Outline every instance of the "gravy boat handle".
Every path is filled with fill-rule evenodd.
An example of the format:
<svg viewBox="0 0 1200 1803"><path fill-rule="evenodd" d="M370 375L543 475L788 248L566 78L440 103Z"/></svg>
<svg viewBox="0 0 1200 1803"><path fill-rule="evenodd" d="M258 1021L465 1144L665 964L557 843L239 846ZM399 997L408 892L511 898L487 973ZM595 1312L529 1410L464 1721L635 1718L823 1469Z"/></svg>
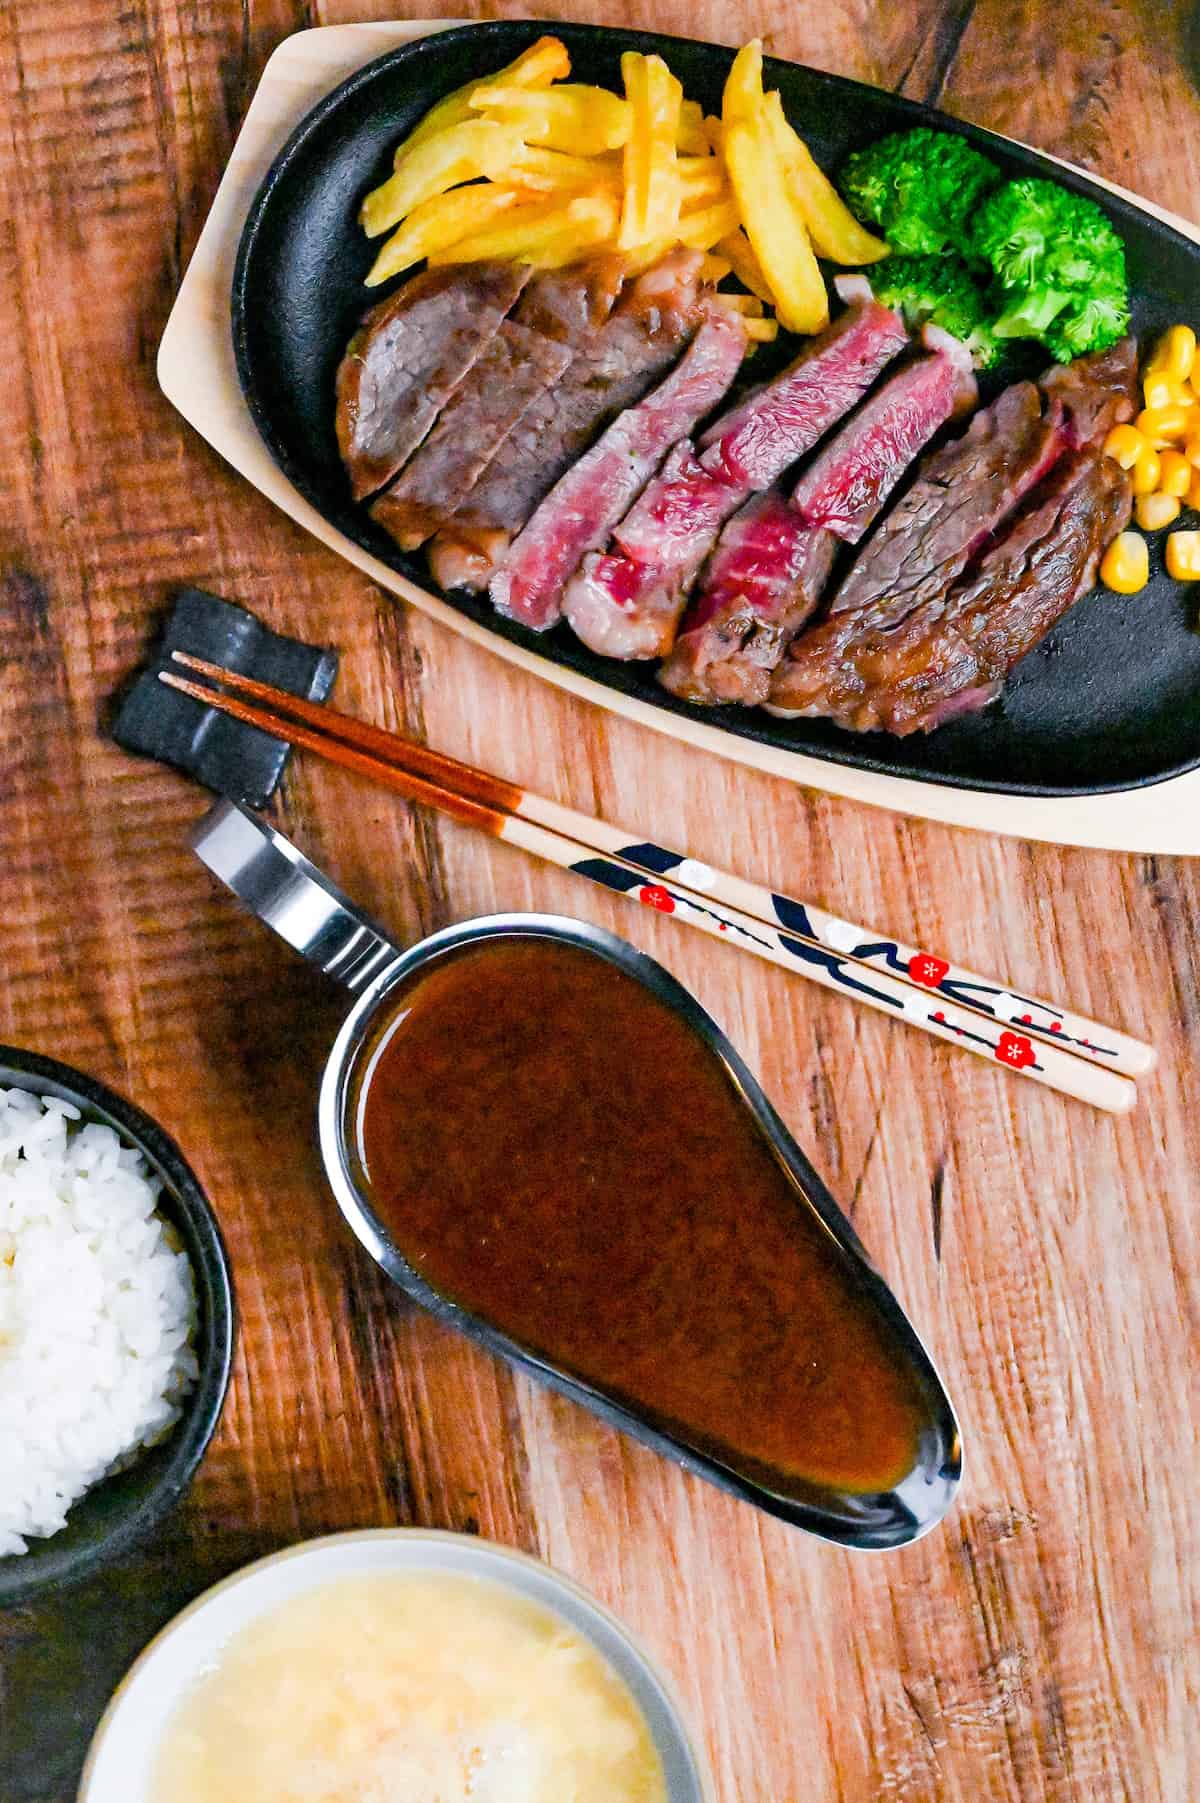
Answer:
<svg viewBox="0 0 1200 1803"><path fill-rule="evenodd" d="M292 844L250 809L223 799L201 821L191 835L191 846L203 863L260 920L297 952L350 990L358 994L404 955L399 947Z"/></svg>

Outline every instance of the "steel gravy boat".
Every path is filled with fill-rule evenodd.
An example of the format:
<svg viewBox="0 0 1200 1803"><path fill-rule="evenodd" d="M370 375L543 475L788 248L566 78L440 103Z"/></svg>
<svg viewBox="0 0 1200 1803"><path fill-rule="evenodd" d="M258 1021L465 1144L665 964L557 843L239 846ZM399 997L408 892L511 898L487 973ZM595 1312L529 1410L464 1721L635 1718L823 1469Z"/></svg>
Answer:
<svg viewBox="0 0 1200 1803"><path fill-rule="evenodd" d="M684 986L653 960L606 930L573 919L527 913L481 917L436 932L403 951L285 838L244 807L222 801L200 824L191 841L199 857L261 920L296 950L351 991L355 999L329 1053L318 1094L319 1145L329 1183L350 1229L382 1269L418 1304L655 1450L775 1516L842 1546L872 1551L906 1545L936 1525L950 1508L961 1478L961 1441L952 1406L928 1353L852 1228L727 1037ZM887 1492L836 1492L815 1486L803 1495L794 1480L786 1493L755 1481L540 1355L434 1289L405 1259L368 1202L349 1134L352 1080L360 1053L391 990L437 960L486 939L511 936L546 938L574 945L617 966L677 1012L711 1049L795 1185L798 1205L815 1215L881 1316L898 1353L915 1375L924 1410L914 1467Z"/></svg>

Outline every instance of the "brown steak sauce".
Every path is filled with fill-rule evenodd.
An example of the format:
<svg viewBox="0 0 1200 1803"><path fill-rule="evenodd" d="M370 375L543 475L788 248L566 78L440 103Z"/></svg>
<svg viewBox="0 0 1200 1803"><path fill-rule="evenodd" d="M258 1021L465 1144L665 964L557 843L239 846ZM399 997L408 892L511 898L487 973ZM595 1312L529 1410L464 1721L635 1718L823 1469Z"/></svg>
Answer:
<svg viewBox="0 0 1200 1803"><path fill-rule="evenodd" d="M351 1085L351 1137L372 1207L405 1259L433 1288L549 1361L749 1478L786 1493L813 1487L860 1493L889 1489L914 1467L923 1408L918 1380L887 1322L780 1162L713 1051L669 1005L602 957L558 941L493 939L437 962L396 991L359 1058Z"/></svg>

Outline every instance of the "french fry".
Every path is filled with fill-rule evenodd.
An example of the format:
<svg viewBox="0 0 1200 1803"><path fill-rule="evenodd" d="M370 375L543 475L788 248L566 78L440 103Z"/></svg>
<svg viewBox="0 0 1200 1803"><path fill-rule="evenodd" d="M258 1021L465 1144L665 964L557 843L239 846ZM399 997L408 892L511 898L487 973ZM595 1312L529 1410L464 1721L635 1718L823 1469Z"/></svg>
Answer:
<svg viewBox="0 0 1200 1803"><path fill-rule="evenodd" d="M754 118L765 102L762 81L762 41L756 38L748 42L738 51L730 70L723 93L721 118L722 134L734 121Z"/></svg>
<svg viewBox="0 0 1200 1803"><path fill-rule="evenodd" d="M774 318L751 318L745 320L746 337L752 343L771 342L778 336L779 322Z"/></svg>
<svg viewBox="0 0 1200 1803"><path fill-rule="evenodd" d="M678 227L678 241L688 247L707 252L737 229L740 221L736 202L730 197L681 217Z"/></svg>
<svg viewBox="0 0 1200 1803"><path fill-rule="evenodd" d="M552 82L565 79L570 72L569 55L560 40L547 36L541 38L496 75L488 78L488 82L533 89L549 86ZM481 83L478 79L456 90L434 106L396 150L394 162L397 166L414 147L439 132L471 118L470 98Z"/></svg>
<svg viewBox="0 0 1200 1803"><path fill-rule="evenodd" d="M773 91L765 100L767 120L778 153L788 172L790 191L804 219L817 254L841 264L853 266L874 263L889 254L888 243L865 230L848 209L834 187L816 163L804 141L787 121L779 92Z"/></svg>
<svg viewBox="0 0 1200 1803"><path fill-rule="evenodd" d="M547 268L574 260L613 238L619 223L619 203L615 195L597 195L541 198L531 204L514 208L509 216L493 226L470 235L430 256L430 266L488 259L534 262Z"/></svg>
<svg viewBox="0 0 1200 1803"><path fill-rule="evenodd" d="M734 275L761 302L770 302L773 297L753 248L744 231L739 228L727 238L720 240L716 248L730 261Z"/></svg>
<svg viewBox="0 0 1200 1803"><path fill-rule="evenodd" d="M566 83L532 92L507 84L483 84L475 89L469 103L473 111L517 129L525 142L586 156L622 148L630 134L630 115L628 102L604 89L590 85Z"/></svg>
<svg viewBox="0 0 1200 1803"><path fill-rule="evenodd" d="M787 171L773 141L764 107L755 113L725 121L723 137L724 158L746 234L754 250L782 324L790 330L805 335L820 331L829 321L828 298L802 215L787 184Z"/></svg>
<svg viewBox="0 0 1200 1803"><path fill-rule="evenodd" d="M594 157L584 157L542 147L522 144L515 157L506 165L498 164L485 172L495 181L513 181L531 189L589 191L599 187L620 188L622 181L621 159L616 152Z"/></svg>
<svg viewBox="0 0 1200 1803"><path fill-rule="evenodd" d="M627 52L620 58L630 117L630 133L624 148L624 188L621 222L617 242L619 249L627 250L673 233L678 222L682 200L674 151L682 100L682 87L660 56Z"/></svg>
<svg viewBox="0 0 1200 1803"><path fill-rule="evenodd" d="M705 136L713 153L719 155L722 147L722 122L718 116L706 115L703 122Z"/></svg>
<svg viewBox="0 0 1200 1803"><path fill-rule="evenodd" d="M626 277L633 277L646 271L677 247L677 240L673 235L651 241L623 254L621 260Z"/></svg>
<svg viewBox="0 0 1200 1803"><path fill-rule="evenodd" d="M411 211L432 196L479 177L486 169L514 159L521 144L521 132L489 121L472 119L435 134L410 153L389 179L366 196L360 212L360 222L368 237L374 237L398 224Z"/></svg>
<svg viewBox="0 0 1200 1803"><path fill-rule="evenodd" d="M706 157L710 156L711 148L705 129L703 112L699 102L683 99L681 106L679 122L676 134L676 148L678 152Z"/></svg>
<svg viewBox="0 0 1200 1803"><path fill-rule="evenodd" d="M680 186L682 208L693 207L703 202L714 201L728 191L728 183L723 164L718 158L710 156L701 157L685 156L676 158L676 171Z"/></svg>
<svg viewBox="0 0 1200 1803"><path fill-rule="evenodd" d="M368 287L376 286L416 263L490 226L506 211L534 198L527 189L485 182L461 187L431 197L413 209L394 233L385 242L365 280Z"/></svg>
<svg viewBox="0 0 1200 1803"><path fill-rule="evenodd" d="M727 293L722 296L722 300L732 309L749 318L758 318L764 315L764 302L757 295L734 293Z"/></svg>
<svg viewBox="0 0 1200 1803"><path fill-rule="evenodd" d="M731 266L727 259L708 252L702 259L698 273L701 281L715 286L731 272Z"/></svg>

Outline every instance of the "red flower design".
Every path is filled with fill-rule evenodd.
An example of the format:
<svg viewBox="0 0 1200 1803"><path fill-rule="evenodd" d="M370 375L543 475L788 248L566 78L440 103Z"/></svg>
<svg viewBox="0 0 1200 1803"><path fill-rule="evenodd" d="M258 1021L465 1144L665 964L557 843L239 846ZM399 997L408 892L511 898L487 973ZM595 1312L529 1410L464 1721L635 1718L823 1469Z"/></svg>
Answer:
<svg viewBox="0 0 1200 1803"><path fill-rule="evenodd" d="M660 885L643 885L638 892L638 898L642 904L669 914L675 911L675 901L666 889Z"/></svg>
<svg viewBox="0 0 1200 1803"><path fill-rule="evenodd" d="M1036 1055L1030 1040L1025 1036L1004 1030L1000 1036L995 1049L995 1057L1000 1061L1018 1070L1023 1069L1036 1064Z"/></svg>
<svg viewBox="0 0 1200 1803"><path fill-rule="evenodd" d="M916 953L910 959L907 967L909 977L916 983L936 990L948 974L950 969L949 962L926 953Z"/></svg>

